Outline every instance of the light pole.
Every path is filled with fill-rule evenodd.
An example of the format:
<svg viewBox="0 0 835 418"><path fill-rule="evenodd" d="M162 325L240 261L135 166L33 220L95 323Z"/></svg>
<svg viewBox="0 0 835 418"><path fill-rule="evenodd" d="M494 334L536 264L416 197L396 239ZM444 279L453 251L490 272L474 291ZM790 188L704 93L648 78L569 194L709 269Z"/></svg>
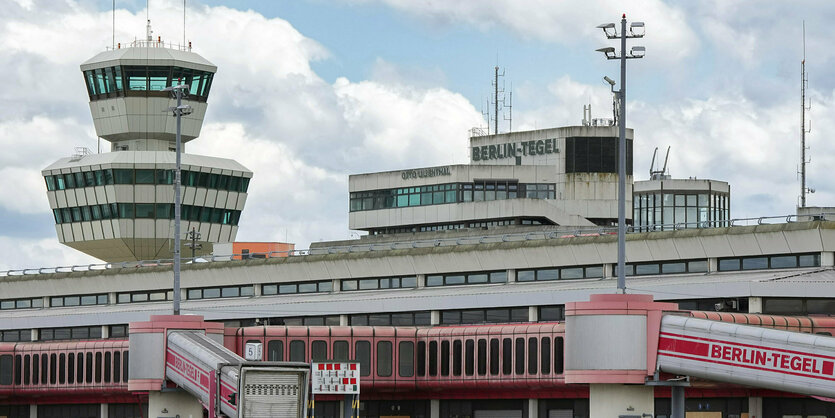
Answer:
<svg viewBox="0 0 835 418"><path fill-rule="evenodd" d="M192 262L196 262L196 249L202 249L202 244L196 242L201 238L201 233L196 231L196 230L193 226L192 230L187 233L187 238L192 242L187 242L186 245L190 248L192 253Z"/></svg>
<svg viewBox="0 0 835 418"><path fill-rule="evenodd" d="M607 77L606 81L612 86L612 92L617 94L620 106L620 110L616 122L619 128L618 195L618 242L617 285L620 292L625 294L626 290L625 281L625 235L626 231L625 218L625 199L626 189L625 185L626 171L626 141L625 137L626 127L626 59L643 58L646 49L642 46L635 46L627 54L626 47L626 38L642 38L644 34L644 22L632 22L627 34L627 23L625 14L623 14L621 22L621 30L619 35L614 22L599 25L608 39L620 39L621 46L619 55L617 55L614 47L607 47L596 50L603 53L608 60L619 59L621 63L620 82L620 89L615 91L613 81Z"/></svg>
<svg viewBox="0 0 835 418"><path fill-rule="evenodd" d="M189 86L185 84L179 84L163 89L166 91L171 91L174 97L177 101L177 106L173 107L169 107L168 111L171 111L176 119L176 163L174 179L175 198L174 207L174 221L175 225L174 238L174 274L173 297L173 315L180 315L180 266L181 256L180 252L181 242L180 234L181 212L181 142L181 117L192 113L192 108L188 105L183 105L182 100L188 92ZM181 83L180 78L176 82Z"/></svg>

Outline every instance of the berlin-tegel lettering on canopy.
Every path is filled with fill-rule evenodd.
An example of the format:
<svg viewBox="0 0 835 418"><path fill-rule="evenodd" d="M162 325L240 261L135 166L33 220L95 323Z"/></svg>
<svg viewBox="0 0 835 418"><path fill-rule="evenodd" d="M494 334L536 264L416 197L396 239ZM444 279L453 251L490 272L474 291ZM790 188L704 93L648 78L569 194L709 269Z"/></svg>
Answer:
<svg viewBox="0 0 835 418"><path fill-rule="evenodd" d="M519 156L532 156L558 153L557 142L557 138L542 139L518 142L512 142L493 145L472 146L472 161L482 161L498 159L511 158Z"/></svg>

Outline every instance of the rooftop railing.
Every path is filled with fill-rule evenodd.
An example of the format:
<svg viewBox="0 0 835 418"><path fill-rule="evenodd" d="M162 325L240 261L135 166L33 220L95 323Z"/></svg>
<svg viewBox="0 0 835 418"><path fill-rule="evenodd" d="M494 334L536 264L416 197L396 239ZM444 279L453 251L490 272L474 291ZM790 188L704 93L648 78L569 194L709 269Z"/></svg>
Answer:
<svg viewBox="0 0 835 418"><path fill-rule="evenodd" d="M207 255L182 259L183 264L243 261L281 257L299 257L315 255L340 254L422 248L493 243L561 239L617 235L617 227L596 227L567 230L539 231L464 237L425 239L379 243L363 243L296 250L224 255ZM689 229L723 228L775 224L784 224L804 221L835 220L835 212L822 212L813 214L773 216L701 222L667 224L647 226L630 226L626 233L648 233ZM0 271L0 277L66 273L120 269L133 269L173 265L173 259L116 262L66 266L20 269Z"/></svg>

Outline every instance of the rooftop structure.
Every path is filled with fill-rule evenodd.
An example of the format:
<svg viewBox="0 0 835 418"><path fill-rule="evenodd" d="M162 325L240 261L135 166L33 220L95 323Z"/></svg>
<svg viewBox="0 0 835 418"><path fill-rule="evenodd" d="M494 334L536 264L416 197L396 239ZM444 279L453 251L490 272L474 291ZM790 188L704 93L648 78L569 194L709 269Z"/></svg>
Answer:
<svg viewBox="0 0 835 418"><path fill-rule="evenodd" d="M176 103L165 88L179 84L189 85L188 94L183 103L191 107L192 113L182 118L182 142L188 142L199 136L216 66L189 49L169 48L160 43L149 40L98 54L81 65L97 136L111 143L111 153L94 154L82 149L70 157L61 159L42 170L56 224L56 232L60 242L105 261L119 261L170 258L173 253L173 236L176 120L168 109ZM182 160L182 218L185 222L183 231L195 230L201 234L199 255L211 253L213 243L234 242L252 171L231 159L184 154ZM180 251L190 252L185 246Z"/></svg>

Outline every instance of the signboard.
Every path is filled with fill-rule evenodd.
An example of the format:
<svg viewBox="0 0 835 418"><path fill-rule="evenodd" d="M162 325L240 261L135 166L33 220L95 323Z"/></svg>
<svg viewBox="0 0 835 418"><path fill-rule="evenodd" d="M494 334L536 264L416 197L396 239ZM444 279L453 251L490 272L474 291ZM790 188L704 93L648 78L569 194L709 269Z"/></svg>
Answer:
<svg viewBox="0 0 835 418"><path fill-rule="evenodd" d="M311 364L311 385L313 394L343 394L348 395L355 394L359 394L360 388L360 370L359 363L353 362L315 362Z"/></svg>
<svg viewBox="0 0 835 418"><path fill-rule="evenodd" d="M530 156L545 155L559 153L557 138L547 138L545 139L505 143L492 145L472 146L472 161L484 161L509 158L514 158L518 156Z"/></svg>
<svg viewBox="0 0 835 418"><path fill-rule="evenodd" d="M667 315L663 317L658 347L658 366L662 371L719 381L827 397L835 397L835 339L828 336L807 334L672 315Z"/></svg>
<svg viewBox="0 0 835 418"><path fill-rule="evenodd" d="M245 343L244 358L249 361L261 361L263 357L262 358L263 350L262 343Z"/></svg>

